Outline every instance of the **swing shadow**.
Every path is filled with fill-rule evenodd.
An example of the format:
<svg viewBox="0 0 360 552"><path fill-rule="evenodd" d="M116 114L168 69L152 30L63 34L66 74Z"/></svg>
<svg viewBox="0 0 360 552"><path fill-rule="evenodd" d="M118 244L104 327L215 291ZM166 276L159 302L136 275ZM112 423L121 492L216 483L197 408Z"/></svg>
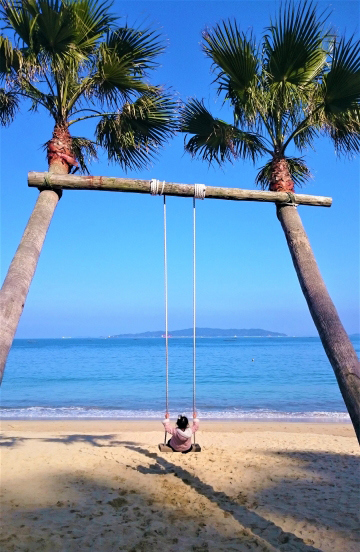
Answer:
<svg viewBox="0 0 360 552"><path fill-rule="evenodd" d="M262 545L274 547L274 552L278 550L287 550L283 547L288 545L291 550L295 549L299 552L322 552L321 550L305 543L303 540L292 533L283 531L281 528L271 521L248 509L235 501L225 493L221 491L215 491L212 486L204 482L197 476L192 474L182 467L170 462L156 453L150 453L149 451L138 446L128 445L124 447L157 461L151 466L147 467L140 465L133 469L145 475L165 475L170 473L182 480L184 484L190 486L199 494L203 496L215 504L228 515L230 514L237 521L258 540L260 545Z"/></svg>

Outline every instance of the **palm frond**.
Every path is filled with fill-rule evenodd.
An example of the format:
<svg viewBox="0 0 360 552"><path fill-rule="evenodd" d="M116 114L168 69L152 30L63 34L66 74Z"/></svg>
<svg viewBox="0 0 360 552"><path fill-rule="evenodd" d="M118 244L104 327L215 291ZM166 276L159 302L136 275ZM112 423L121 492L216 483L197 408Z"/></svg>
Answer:
<svg viewBox="0 0 360 552"><path fill-rule="evenodd" d="M0 87L0 122L2 126L8 126L14 119L16 114L19 109L19 96L15 92L11 91L7 91Z"/></svg>
<svg viewBox="0 0 360 552"><path fill-rule="evenodd" d="M345 112L353 108L358 109L360 105L360 40L355 40L352 36L348 41L342 38L334 43L334 47L332 53L332 61L330 71L324 76L323 83L323 92L326 116L339 114Z"/></svg>
<svg viewBox="0 0 360 552"><path fill-rule="evenodd" d="M324 68L327 56L327 50L325 46L326 34L324 27L327 17L323 14L317 15L316 6L311 2L306 1L297 3L297 7L293 2L289 1L281 7L278 19L268 29L268 33L264 38L264 69L267 75L268 82L275 93L281 94L282 100L289 104L295 100L300 101L307 86L311 85L316 78L320 75Z"/></svg>
<svg viewBox="0 0 360 552"><path fill-rule="evenodd" d="M304 126L294 137L294 144L301 152L305 151L309 147L313 149L313 145L315 140L319 135L320 126L313 120L308 126Z"/></svg>
<svg viewBox="0 0 360 552"><path fill-rule="evenodd" d="M131 101L135 93L143 93L149 91L149 85L144 82L140 76L134 75L132 64L126 57L119 58L115 50L109 48L105 44L100 47L96 71L92 76L91 80L89 80L88 88L102 103L106 103L110 106L114 107L121 103Z"/></svg>
<svg viewBox="0 0 360 552"><path fill-rule="evenodd" d="M303 159L304 158L290 157L286 157L286 160L290 174L295 186L302 187L312 176L310 172ZM255 181L257 185L264 189L269 189L271 183L272 169L273 159L271 159L262 167L258 173Z"/></svg>
<svg viewBox="0 0 360 552"><path fill-rule="evenodd" d="M248 158L255 162L256 157L264 152L264 146L260 137L253 133L241 131L234 126L227 123L219 119L215 119L205 107L203 103L196 99L192 99L182 108L181 121L181 131L187 133L194 135L187 141L187 134L184 139L185 145L185 150L193 156L204 160L211 164L215 162L220 165L227 161L232 161L237 158Z"/></svg>
<svg viewBox="0 0 360 552"><path fill-rule="evenodd" d="M84 55L88 56L94 49L98 41L106 34L110 32L117 19L117 17L109 12L112 2L107 1L101 2L97 0L78 0L75 2L69 3L69 7L72 11L74 19L74 25L76 29L76 47Z"/></svg>
<svg viewBox="0 0 360 552"><path fill-rule="evenodd" d="M97 152L96 143L86 138L82 137L72 137L72 150L74 157L78 160L80 167L81 172L89 174L89 171L87 165L93 161L98 159Z"/></svg>
<svg viewBox="0 0 360 552"><path fill-rule="evenodd" d="M160 149L175 133L177 128L176 113L176 104L169 95L158 92L145 94L133 103L126 103L118 114L103 117L97 127L96 132L97 143L106 149L110 161L118 162L124 170L146 168L157 155Z"/></svg>
<svg viewBox="0 0 360 552"><path fill-rule="evenodd" d="M21 47L33 45L33 41L32 36L35 19L32 11L34 2L22 2L15 0L0 0L1 14L1 19L5 24L4 28L15 32L18 39L19 39ZM27 9L31 6L31 10Z"/></svg>
<svg viewBox="0 0 360 552"><path fill-rule="evenodd" d="M110 28L115 18L108 11L111 4L108 2L100 3L95 0L26 0L22 2L11 0L1 0L3 15L8 27L14 30L22 43L21 45L37 56L40 64L50 63L57 68L64 62L68 65L73 59L78 63L86 61L86 57L92 53L97 42Z"/></svg>
<svg viewBox="0 0 360 552"><path fill-rule="evenodd" d="M360 153L360 108L356 110L352 109L345 113L333 115L327 118L327 122L325 125L325 131L333 141L337 153L342 154L351 158L355 154Z"/></svg>
<svg viewBox="0 0 360 552"><path fill-rule="evenodd" d="M322 113L323 117L322 121L325 131L333 141L337 152L347 155L360 152L360 41L352 37L346 41L344 37L334 42L331 67L328 73L324 75L321 91L324 108Z"/></svg>
<svg viewBox="0 0 360 552"><path fill-rule="evenodd" d="M20 67L22 59L21 52L13 47L11 41L6 37L0 34L0 76L5 77L10 75L12 71L18 71Z"/></svg>
<svg viewBox="0 0 360 552"><path fill-rule="evenodd" d="M223 21L222 23L215 26L211 31L207 30L202 33L205 43L203 47L205 53L213 62L213 69L216 74L215 82L218 84L218 93L225 92L225 101L228 99L235 108L237 112L237 119L243 118L243 110L247 112L245 116L254 115L255 110L250 100L252 95L256 92L259 66L257 56L255 41L252 35L247 36L239 31L236 21Z"/></svg>
<svg viewBox="0 0 360 552"><path fill-rule="evenodd" d="M109 50L114 52L120 61L125 62L131 67L132 74L141 76L143 77L149 69L152 69L159 65L153 59L164 51L164 47L161 43L159 34L149 29L141 30L131 28L127 26L118 29L109 34L107 40L107 46Z"/></svg>

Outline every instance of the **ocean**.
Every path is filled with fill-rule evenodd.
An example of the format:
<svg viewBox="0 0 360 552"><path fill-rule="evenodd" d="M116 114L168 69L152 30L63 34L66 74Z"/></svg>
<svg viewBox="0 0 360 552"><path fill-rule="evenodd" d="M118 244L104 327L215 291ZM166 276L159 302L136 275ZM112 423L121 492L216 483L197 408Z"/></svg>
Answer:
<svg viewBox="0 0 360 552"><path fill-rule="evenodd" d="M0 415L4 419L96 418L113 419L162 419L165 408L165 340L160 338L136 339L64 339L18 339L14 341L8 360L2 387ZM350 421L333 372L319 339L315 338L198 338L197 343L197 382L196 391L198 416L202 419L324 421ZM169 342L169 409L172 417L182 413L192 414L192 338L171 338ZM353 339L354 346L359 354L360 339Z"/></svg>

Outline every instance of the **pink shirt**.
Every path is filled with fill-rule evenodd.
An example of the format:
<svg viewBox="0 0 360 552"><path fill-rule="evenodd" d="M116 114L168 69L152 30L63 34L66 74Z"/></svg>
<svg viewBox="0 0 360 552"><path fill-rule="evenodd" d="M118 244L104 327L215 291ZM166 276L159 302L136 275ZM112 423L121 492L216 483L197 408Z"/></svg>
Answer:
<svg viewBox="0 0 360 552"><path fill-rule="evenodd" d="M187 450L192 446L191 439L192 435L199 429L199 421L196 417L193 421L192 427L189 427L184 430L180 430L178 427L173 428L170 424L169 419L164 419L163 422L166 432L172 435L170 442L172 448L178 452L182 452Z"/></svg>

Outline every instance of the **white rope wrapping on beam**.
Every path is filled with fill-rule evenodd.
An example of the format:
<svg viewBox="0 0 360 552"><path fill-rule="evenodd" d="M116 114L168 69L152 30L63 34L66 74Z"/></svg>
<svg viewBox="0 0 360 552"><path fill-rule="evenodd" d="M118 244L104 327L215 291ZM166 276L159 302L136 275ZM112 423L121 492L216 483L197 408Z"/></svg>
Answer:
<svg viewBox="0 0 360 552"><path fill-rule="evenodd" d="M166 181L162 181L162 185L159 180L155 179L151 179L150 184L150 191L151 195L163 195ZM194 197L197 199L201 199L201 200L205 199L206 189L206 185L202 184L195 183L194 186ZM160 183L161 185L161 190L160 187Z"/></svg>
<svg viewBox="0 0 360 552"><path fill-rule="evenodd" d="M205 199L206 187L204 184L196 184L195 182L194 187L194 197L197 199Z"/></svg>
<svg viewBox="0 0 360 552"><path fill-rule="evenodd" d="M163 195L165 185L165 181L166 180L162 181L162 187L160 191L160 181L156 179L151 179L150 184L150 191L151 195Z"/></svg>

